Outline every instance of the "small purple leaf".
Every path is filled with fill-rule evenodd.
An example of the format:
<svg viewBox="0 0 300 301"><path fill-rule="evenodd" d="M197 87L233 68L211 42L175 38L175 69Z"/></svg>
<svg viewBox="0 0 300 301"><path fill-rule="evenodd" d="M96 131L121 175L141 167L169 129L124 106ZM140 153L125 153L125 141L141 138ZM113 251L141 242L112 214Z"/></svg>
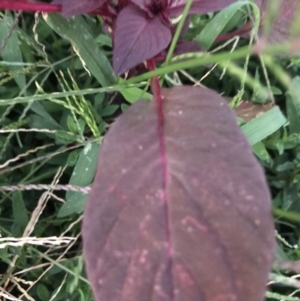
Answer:
<svg viewBox="0 0 300 301"><path fill-rule="evenodd" d="M164 25L158 17L151 19L148 18L145 12L133 6L128 6L123 9L117 17L114 35L113 66L116 74L122 74L142 62L155 56L167 47L171 40L171 32L169 28Z"/></svg>
<svg viewBox="0 0 300 301"><path fill-rule="evenodd" d="M99 8L108 1L106 0L59 0L55 0L62 5L62 14L64 17L68 17L82 14L89 13Z"/></svg>
<svg viewBox="0 0 300 301"><path fill-rule="evenodd" d="M115 121L104 140L100 153L96 177L85 209L83 223L83 249L88 277L92 285L95 300L126 301L262 301L275 249L274 226L271 214L270 195L262 169L255 158L244 136L237 125L235 115L223 99L213 91L203 88L181 86L162 90L163 108L158 111L156 102L143 100L137 102Z"/></svg>

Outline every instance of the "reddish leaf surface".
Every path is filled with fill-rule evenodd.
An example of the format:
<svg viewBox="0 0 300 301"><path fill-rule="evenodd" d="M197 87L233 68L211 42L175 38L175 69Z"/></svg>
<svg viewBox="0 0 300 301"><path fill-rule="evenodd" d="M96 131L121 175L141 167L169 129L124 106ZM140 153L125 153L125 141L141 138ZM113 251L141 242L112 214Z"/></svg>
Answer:
<svg viewBox="0 0 300 301"><path fill-rule="evenodd" d="M279 43L290 39L295 37L300 38L300 27L295 32L291 32L293 22L297 16L297 12L300 13L300 0L281 0L280 8L278 12L275 20L272 25L272 29L268 37L268 41L272 43ZM264 23L264 19L268 11L269 7L273 0L255 0L260 9L261 13L262 23ZM259 33L262 34L263 30Z"/></svg>
<svg viewBox="0 0 300 301"><path fill-rule="evenodd" d="M96 177L84 212L83 229L83 248L87 272L96 300L125 301L262 301L275 247L274 230L270 207L270 197L262 169L254 157L245 138L237 126L235 116L224 100L216 93L208 89L182 86L163 90L163 124L159 122L157 106L154 101L141 100L129 108L111 127L101 148Z"/></svg>
<svg viewBox="0 0 300 301"><path fill-rule="evenodd" d="M61 4L62 6L62 15L66 17L88 13L89 13L97 9L107 2L107 0L79 0L81 1L75 0L56 0L52 2L55 4Z"/></svg>
<svg viewBox="0 0 300 301"><path fill-rule="evenodd" d="M61 10L61 6L47 3L36 2L25 0L0 0L0 9L13 10L19 10L33 12L38 12L36 11L43 12L60 12Z"/></svg>
<svg viewBox="0 0 300 301"><path fill-rule="evenodd" d="M114 35L113 66L114 70L116 74L122 74L142 62L155 56L167 47L171 40L171 30L163 24L158 16L151 19L147 17L146 13L139 9L132 6L128 6L123 9L117 17Z"/></svg>

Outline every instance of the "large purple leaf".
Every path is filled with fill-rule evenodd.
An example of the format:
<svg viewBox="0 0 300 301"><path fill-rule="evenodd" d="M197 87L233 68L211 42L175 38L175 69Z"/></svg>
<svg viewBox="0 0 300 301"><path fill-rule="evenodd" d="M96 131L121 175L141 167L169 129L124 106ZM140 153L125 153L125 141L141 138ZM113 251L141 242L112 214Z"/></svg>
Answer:
<svg viewBox="0 0 300 301"><path fill-rule="evenodd" d="M62 12L63 16L68 17L81 14L89 13L97 9L107 2L109 0L56 0L52 2L54 3L63 5L62 6Z"/></svg>
<svg viewBox="0 0 300 301"><path fill-rule="evenodd" d="M189 14L205 13L218 11L223 9L224 8L237 1L238 0L194 0L192 5L189 11ZM185 0L174 0L170 2L172 3L168 9L167 8L167 13L172 17L179 16L177 15L183 14L182 13L187 1Z"/></svg>
<svg viewBox="0 0 300 301"><path fill-rule="evenodd" d="M116 301L262 301L274 252L275 243L269 191L261 168L254 157L246 140L237 125L234 114L222 98L209 89L182 86L163 90L163 109L158 111L155 101L141 100L130 107L111 127L101 148L97 171L84 213L83 226L83 249L88 277L92 285L95 301L105 300Z"/></svg>
<svg viewBox="0 0 300 301"><path fill-rule="evenodd" d="M116 74L122 74L142 62L155 56L167 47L171 40L171 30L162 23L159 17L155 17L151 19L147 17L146 13L139 9L132 6L128 6L123 9L117 17L114 35L113 66Z"/></svg>

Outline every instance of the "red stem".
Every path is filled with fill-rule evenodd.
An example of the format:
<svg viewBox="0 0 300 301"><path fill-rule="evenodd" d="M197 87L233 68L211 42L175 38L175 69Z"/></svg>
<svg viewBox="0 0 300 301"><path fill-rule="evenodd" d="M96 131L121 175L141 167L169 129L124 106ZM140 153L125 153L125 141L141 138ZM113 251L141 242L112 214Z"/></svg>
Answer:
<svg viewBox="0 0 300 301"><path fill-rule="evenodd" d="M241 28L233 32L228 33L220 36L215 39L215 42L220 42L226 40L227 40L236 36L240 36L249 32L252 30L252 26L250 22L248 22Z"/></svg>
<svg viewBox="0 0 300 301"><path fill-rule="evenodd" d="M168 169L166 152L164 128L164 122L163 101L163 97L161 93L161 89L159 81L157 75L151 79L151 87L153 94L155 100L157 105L158 123L158 130L160 151L163 176L162 191L162 199L165 205L167 228L168 252L169 259L172 259L173 253L172 255L171 236L171 230L169 214L168 195L167 189L168 181ZM150 72L151 71L155 70L155 63L153 59L147 61L147 66Z"/></svg>
<svg viewBox="0 0 300 301"><path fill-rule="evenodd" d="M28 2L9 0L0 0L0 11L1 9L10 10L14 10L18 11L18 10L30 12L42 12L46 13L61 12L63 6L59 5L52 4L33 2ZM115 10L109 7L104 7L92 12L91 13L91 14L95 14L103 16L112 17L116 17L116 13Z"/></svg>
<svg viewBox="0 0 300 301"><path fill-rule="evenodd" d="M61 10L61 5L57 5L44 3L22 2L11 0L0 0L0 9L13 10L19 10L31 12L38 12L36 11L45 12L60 12Z"/></svg>
<svg viewBox="0 0 300 301"><path fill-rule="evenodd" d="M151 80L151 88L155 98L156 100L156 96L160 96L157 98L161 98L160 91L160 86L159 81L157 76L154 76ZM147 66L149 71L152 71L156 69L155 63L154 59L152 59L147 61Z"/></svg>
<svg viewBox="0 0 300 301"><path fill-rule="evenodd" d="M166 188L167 184L167 162L165 145L164 136L164 123L163 102L163 98L161 94L161 89L159 81L157 76L154 76L151 80L151 89L153 93L153 96L155 100L157 105L158 123L158 130L160 146L161 158L163 169L163 188L164 186L163 193L163 200L167 202L167 192ZM155 70L155 63L153 59L147 61L147 66L150 72L151 71Z"/></svg>

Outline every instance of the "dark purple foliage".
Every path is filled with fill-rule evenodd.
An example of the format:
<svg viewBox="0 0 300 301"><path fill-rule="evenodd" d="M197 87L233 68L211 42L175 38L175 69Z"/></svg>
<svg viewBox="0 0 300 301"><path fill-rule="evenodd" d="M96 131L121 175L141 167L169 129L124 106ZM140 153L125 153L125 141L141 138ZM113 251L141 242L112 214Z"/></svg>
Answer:
<svg viewBox="0 0 300 301"><path fill-rule="evenodd" d="M125 72L146 60L155 56L167 48L171 39L171 34L172 24L168 18L181 15L187 0L132 0L133 6L125 7L118 16L116 21L116 25L114 33L114 49L113 60L114 70L116 74L121 74ZM209 11L217 11L236 1L234 0L195 0L190 10L190 14L197 13L206 13Z"/></svg>
<svg viewBox="0 0 300 301"><path fill-rule="evenodd" d="M175 28L172 24L170 18L178 16L182 13L186 4L186 0L118 0L114 1L110 0L83 0L79 1L69 0L55 0L53 3L62 5L62 14L65 16L71 16L86 13L90 13L101 9L108 18L106 21L112 29L114 46L113 53L113 65L115 73L120 75L142 63L144 61L160 55L163 50L165 54L171 40ZM213 12L220 10L237 0L194 0L194 1L188 14ZM182 43L179 54L186 48L188 52L192 46L191 44L187 47L183 47L184 43ZM184 33L188 29L189 21L189 17L182 32ZM193 45L192 51L197 50L196 45ZM108 5L114 3L113 7Z"/></svg>
<svg viewBox="0 0 300 301"><path fill-rule="evenodd" d="M162 109L153 101L141 100L129 108L111 127L101 148L96 176L85 210L83 224L83 248L88 277L92 285L95 300L124 301L262 301L275 249L274 227L271 215L270 196L263 171L254 157L244 136L237 125L234 114L223 99L216 93L208 89L184 86L162 90Z"/></svg>
<svg viewBox="0 0 300 301"><path fill-rule="evenodd" d="M128 6L123 9L117 17L114 37L113 66L116 74L122 74L138 64L153 57L166 48L170 42L172 37L170 28L164 25L158 16L148 19L145 12L133 6Z"/></svg>

